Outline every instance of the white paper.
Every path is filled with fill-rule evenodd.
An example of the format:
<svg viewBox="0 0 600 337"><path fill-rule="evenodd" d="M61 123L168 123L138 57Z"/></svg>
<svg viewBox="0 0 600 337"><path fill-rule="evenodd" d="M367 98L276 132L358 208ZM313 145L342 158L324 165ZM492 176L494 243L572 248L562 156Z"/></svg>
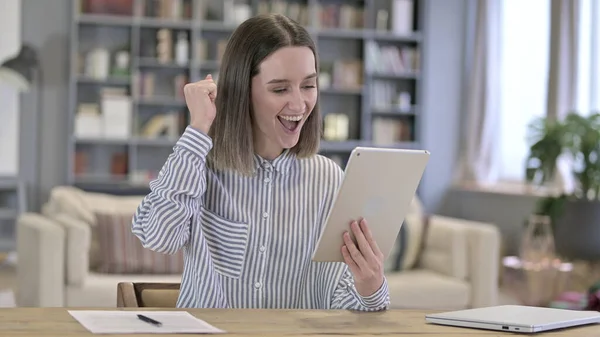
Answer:
<svg viewBox="0 0 600 337"><path fill-rule="evenodd" d="M81 325L94 334L216 334L225 332L197 318L185 311L135 311L93 310L70 310L69 314L77 320ZM137 317L138 313L162 323L162 326L156 326L141 320Z"/></svg>

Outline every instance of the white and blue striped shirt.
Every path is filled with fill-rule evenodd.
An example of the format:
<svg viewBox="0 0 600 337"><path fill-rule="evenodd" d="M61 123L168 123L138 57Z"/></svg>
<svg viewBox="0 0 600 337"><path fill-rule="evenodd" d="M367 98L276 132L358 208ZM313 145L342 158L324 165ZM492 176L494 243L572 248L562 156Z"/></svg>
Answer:
<svg viewBox="0 0 600 337"><path fill-rule="evenodd" d="M387 281L371 296L363 297L355 290L353 278L346 264L317 262L310 260L338 187L343 177L343 172L339 166L327 158L319 155L305 159L299 159L287 151L271 162L255 156L256 173L250 177L231 172L214 171L206 162L206 157L212 146L212 139L189 126L178 141L156 180L150 183L151 192L144 198L133 219L132 230L145 247L159 252L171 254L183 248L185 264L177 307L226 308L348 309L367 311L383 310L389 308L389 295Z"/></svg>

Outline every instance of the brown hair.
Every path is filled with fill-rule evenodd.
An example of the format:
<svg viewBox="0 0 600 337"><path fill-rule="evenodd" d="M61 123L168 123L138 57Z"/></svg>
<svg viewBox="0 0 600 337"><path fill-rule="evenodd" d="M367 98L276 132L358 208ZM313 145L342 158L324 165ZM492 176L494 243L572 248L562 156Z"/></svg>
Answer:
<svg viewBox="0 0 600 337"><path fill-rule="evenodd" d="M319 69L315 44L306 29L294 21L280 14L266 14L252 17L241 24L232 34L225 49L220 69L218 83L218 94L215 102L217 113L209 133L213 141L213 147L209 155L209 162L216 170L233 170L245 175L251 175L254 171L254 152L252 126L251 83L253 77L258 74L263 60L280 48L291 46L304 46L310 48L314 54L316 71ZM312 156L318 152L322 126L318 98L314 108L305 122L297 144L290 150L300 158Z"/></svg>

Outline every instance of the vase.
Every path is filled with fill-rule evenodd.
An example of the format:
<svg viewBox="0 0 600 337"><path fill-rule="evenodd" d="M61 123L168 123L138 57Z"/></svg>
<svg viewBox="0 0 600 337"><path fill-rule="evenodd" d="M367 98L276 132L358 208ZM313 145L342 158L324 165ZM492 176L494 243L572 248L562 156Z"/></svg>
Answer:
<svg viewBox="0 0 600 337"><path fill-rule="evenodd" d="M521 286L517 288L525 288L527 291L521 294L521 299L524 305L543 306L547 306L565 287L567 273L562 271L564 263L557 258L551 220L548 216L538 215L535 214L530 216L522 237L520 253Z"/></svg>
<svg viewBox="0 0 600 337"><path fill-rule="evenodd" d="M554 237L552 229L550 217L542 215L537 215L535 214L530 216L521 241L520 257L522 262L536 265L541 264L549 264L553 263L556 257L556 253Z"/></svg>

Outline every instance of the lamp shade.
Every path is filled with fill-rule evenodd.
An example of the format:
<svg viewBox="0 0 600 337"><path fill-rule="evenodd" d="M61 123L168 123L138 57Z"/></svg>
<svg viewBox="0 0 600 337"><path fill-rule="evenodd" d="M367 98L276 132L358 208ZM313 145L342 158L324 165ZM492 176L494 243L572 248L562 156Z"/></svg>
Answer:
<svg viewBox="0 0 600 337"><path fill-rule="evenodd" d="M5 61L0 67L0 81L8 83L23 91L29 90L34 78L34 72L37 68L38 64L37 56L35 50L29 46L23 45L18 54L14 57Z"/></svg>

